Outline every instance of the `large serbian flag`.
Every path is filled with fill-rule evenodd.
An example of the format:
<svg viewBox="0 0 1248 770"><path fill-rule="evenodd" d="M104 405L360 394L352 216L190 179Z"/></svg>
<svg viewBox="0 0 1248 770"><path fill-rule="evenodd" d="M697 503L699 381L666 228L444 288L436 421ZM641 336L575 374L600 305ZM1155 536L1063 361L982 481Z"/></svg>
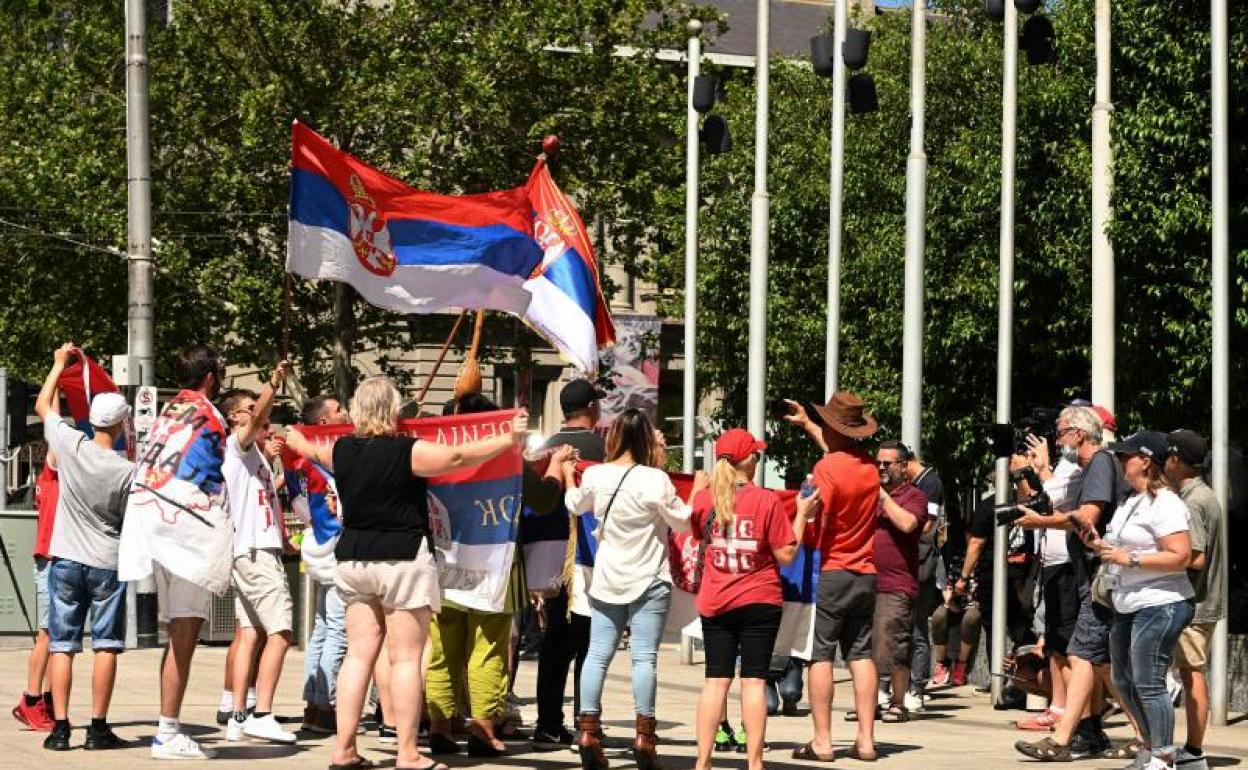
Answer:
<svg viewBox="0 0 1248 770"><path fill-rule="evenodd" d="M522 315L529 306L530 292L523 286L543 256L532 236L533 217L526 188L474 195L452 196L418 191L339 150L310 129L296 122L292 128L291 177L287 270L308 278L340 281L352 285L371 304L401 313L431 313L451 308L488 308Z"/></svg>
<svg viewBox="0 0 1248 770"><path fill-rule="evenodd" d="M525 322L553 345L577 368L592 375L598 371L598 348L614 341L614 327L600 288L594 254L583 222L576 209L553 181L543 155L538 161L528 180L527 187L534 213L533 235L543 252L541 260L524 286L532 293L532 301L524 315Z"/></svg>
<svg viewBox="0 0 1248 770"><path fill-rule="evenodd" d="M90 403L95 396L102 393L118 392L118 388L104 369L80 349L75 349L76 359L63 370L58 380L58 386L62 393L71 416L77 427L88 435L94 435L89 420Z"/></svg>
<svg viewBox="0 0 1248 770"><path fill-rule="evenodd" d="M523 461L519 448L514 448L481 465L429 479L428 496L430 526L436 548L440 582L445 599L466 608L489 612L503 611L515 552L520 513ZM491 437L510 430L515 410L399 421L398 432L445 445L457 445ZM352 426L297 426L293 427L313 442L330 443L352 431ZM343 509L344 525L350 527L350 507Z"/></svg>

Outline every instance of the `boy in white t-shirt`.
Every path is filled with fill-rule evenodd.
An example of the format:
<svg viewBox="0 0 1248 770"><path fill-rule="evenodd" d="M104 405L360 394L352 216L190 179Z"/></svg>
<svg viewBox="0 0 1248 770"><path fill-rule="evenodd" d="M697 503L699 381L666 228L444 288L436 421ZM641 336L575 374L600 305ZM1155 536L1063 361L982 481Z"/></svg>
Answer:
<svg viewBox="0 0 1248 770"><path fill-rule="evenodd" d="M232 430L226 442L223 470L234 532L231 580L234 591L238 636L233 669L233 714L227 725L227 740L236 741L249 737L292 744L297 736L282 729L272 714L272 702L285 656L293 638L293 601L281 557L286 536L270 463L263 450L272 439L269 418L275 395L289 370L287 362L281 362L260 394L245 390L233 390L224 395L221 408ZM262 632L266 635L257 663L254 712L246 707L251 664Z"/></svg>

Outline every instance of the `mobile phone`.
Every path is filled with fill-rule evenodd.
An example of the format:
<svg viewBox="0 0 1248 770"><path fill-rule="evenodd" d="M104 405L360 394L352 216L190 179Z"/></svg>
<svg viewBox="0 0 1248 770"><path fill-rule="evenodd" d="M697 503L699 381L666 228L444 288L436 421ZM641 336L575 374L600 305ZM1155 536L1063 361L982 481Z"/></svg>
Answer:
<svg viewBox="0 0 1248 770"><path fill-rule="evenodd" d="M772 400L769 405L770 415L773 420L780 420L794 413L793 407L783 399L778 398Z"/></svg>

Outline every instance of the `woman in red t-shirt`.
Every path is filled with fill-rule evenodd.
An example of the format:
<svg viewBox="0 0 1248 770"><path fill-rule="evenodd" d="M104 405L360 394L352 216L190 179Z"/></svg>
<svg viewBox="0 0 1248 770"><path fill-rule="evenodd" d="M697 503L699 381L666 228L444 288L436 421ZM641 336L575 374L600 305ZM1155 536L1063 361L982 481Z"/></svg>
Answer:
<svg viewBox="0 0 1248 770"><path fill-rule="evenodd" d="M742 429L731 429L720 436L715 445L716 455L712 487L694 497L690 531L699 548L701 583L697 598L705 651L705 681L697 710L698 770L709 769L714 738L739 655L741 662L741 694L749 770L761 770L766 714L764 683L780 622L783 599L778 566L793 562L810 507L818 504L818 496L800 500L797 518L790 520L776 494L752 483L764 444Z"/></svg>

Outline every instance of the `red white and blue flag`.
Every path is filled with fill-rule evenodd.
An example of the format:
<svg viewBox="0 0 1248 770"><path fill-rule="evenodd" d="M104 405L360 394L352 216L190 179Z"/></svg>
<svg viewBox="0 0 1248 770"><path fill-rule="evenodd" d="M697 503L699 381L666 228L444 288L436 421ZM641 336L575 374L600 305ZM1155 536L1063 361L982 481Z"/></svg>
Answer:
<svg viewBox="0 0 1248 770"><path fill-rule="evenodd" d="M533 236L543 253L541 261L524 285L533 295L524 317L525 322L560 351L566 359L582 372L594 375L598 368L598 349L615 341L614 327L600 287L594 254L583 222L575 207L554 182L544 157L540 157L526 185L534 213Z"/></svg>
<svg viewBox="0 0 1248 770"><path fill-rule="evenodd" d="M118 388L104 369L80 349L75 349L77 360L64 368L58 380L58 385L63 395L70 414L78 429L91 436L94 432L90 425L89 414L91 400L100 393L120 392Z"/></svg>
<svg viewBox="0 0 1248 770"><path fill-rule="evenodd" d="M522 315L528 307L531 295L524 285L543 258L532 236L533 218L526 187L474 195L452 196L418 191L332 146L314 131L296 122L292 127L291 178L287 270L303 277L348 282L371 304L397 312L426 314L453 308L486 308Z"/></svg>

